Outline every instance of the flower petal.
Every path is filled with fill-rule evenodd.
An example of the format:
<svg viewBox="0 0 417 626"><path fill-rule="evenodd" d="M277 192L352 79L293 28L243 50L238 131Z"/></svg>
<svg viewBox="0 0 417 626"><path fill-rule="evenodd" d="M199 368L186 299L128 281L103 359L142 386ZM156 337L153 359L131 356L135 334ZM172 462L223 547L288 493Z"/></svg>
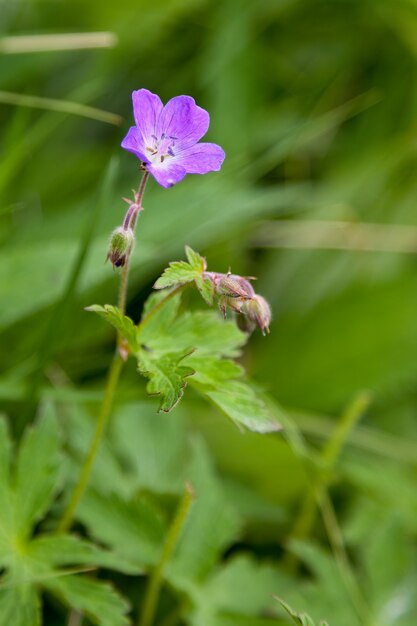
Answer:
<svg viewBox="0 0 417 626"><path fill-rule="evenodd" d="M195 104L194 98L188 96L177 96L168 101L160 114L157 126L157 136L161 137L163 133L167 136L176 138L174 149L175 154L180 151L192 146L200 140L206 133L208 129L210 120L208 112Z"/></svg>
<svg viewBox="0 0 417 626"><path fill-rule="evenodd" d="M163 105L159 97L146 89L139 89L141 90L133 91L132 96L134 115L136 125L142 134L144 144L153 144L152 137L156 135L156 130L158 119L163 108Z"/></svg>
<svg viewBox="0 0 417 626"><path fill-rule="evenodd" d="M141 161L148 162L141 132L135 126L130 128L127 134L121 143L121 147L128 151L129 151L136 155Z"/></svg>
<svg viewBox="0 0 417 626"><path fill-rule="evenodd" d="M213 171L219 171L225 158L225 154L222 148L216 144L212 143L200 143L183 151L177 156L177 163L184 167L187 173L194 174L204 174Z"/></svg>
<svg viewBox="0 0 417 626"><path fill-rule="evenodd" d="M180 165L170 162L172 163L166 164L158 164L156 167L151 164L147 166L147 169L161 186L168 188L171 187L182 180L185 176L187 172L186 172L185 168Z"/></svg>

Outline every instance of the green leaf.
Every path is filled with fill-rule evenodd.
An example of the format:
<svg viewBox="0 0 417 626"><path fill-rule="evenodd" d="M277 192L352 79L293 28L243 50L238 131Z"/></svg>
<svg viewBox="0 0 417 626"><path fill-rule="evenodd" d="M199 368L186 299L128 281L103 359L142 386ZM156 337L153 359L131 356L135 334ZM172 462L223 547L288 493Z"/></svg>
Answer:
<svg viewBox="0 0 417 626"><path fill-rule="evenodd" d="M0 567L6 565L12 553L11 548L12 538L15 531L14 526L14 514L10 484L10 470L11 456L13 448L8 429L6 419L3 417L0 418L0 509L1 513L0 518Z"/></svg>
<svg viewBox="0 0 417 626"><path fill-rule="evenodd" d="M253 431L261 433L273 432L281 429L281 427L262 398L247 382L239 381L235 381L231 379L221 386L218 386L212 390L204 386L198 388L199 390L212 400L217 407L221 410L238 425L242 425Z"/></svg>
<svg viewBox="0 0 417 626"><path fill-rule="evenodd" d="M216 311L188 311L178 315L180 298L179 294L157 312L141 332L141 340L144 348L137 353L139 369L144 375L151 375L151 383L147 389L149 393L161 393L163 398L160 410L170 410L181 399L185 386L185 378L190 376L189 383L205 396L238 425L244 426L256 432L264 433L278 430L280 426L262 398L243 377L244 369L226 357L240 356L240 349L247 340L247 335L238 329L233 320L223 320ZM155 307L160 300L152 296L152 302ZM151 305L146 305L146 313L153 309Z"/></svg>
<svg viewBox="0 0 417 626"><path fill-rule="evenodd" d="M289 575L282 572L271 563L264 563L258 562L252 557L242 554L229 560L217 570L213 574L204 586L203 598L216 608L216 612L229 613L244 615L258 616L273 608L273 595L279 589L281 593L289 588L294 584L294 580Z"/></svg>
<svg viewBox="0 0 417 626"><path fill-rule="evenodd" d="M16 531L20 537L26 537L32 528L43 516L50 504L59 484L59 476L58 471L62 461L59 449L59 437L57 423L50 406L36 426L27 429L23 438L18 455L15 482Z"/></svg>
<svg viewBox="0 0 417 626"><path fill-rule="evenodd" d="M281 598L277 597L275 599L279 602L282 607L291 618L294 623L300 626L315 626L315 622L305 613L302 614L297 612L293 609L285 602ZM321 621L319 626L328 626L327 622Z"/></svg>
<svg viewBox="0 0 417 626"><path fill-rule="evenodd" d="M116 495L110 496L106 493L102 494L90 489L81 502L77 516L88 528L91 535L95 537L102 543L109 546L128 561L134 563L141 568L157 562L165 535L166 527L165 521L156 507L143 496L137 495L127 501Z"/></svg>
<svg viewBox="0 0 417 626"><path fill-rule="evenodd" d="M57 596L71 608L81 611L94 623L100 626L126 626L130 623L126 616L129 606L127 602L118 594L110 584L99 582L83 576L75 576L69 575L48 580L43 584L46 588Z"/></svg>
<svg viewBox="0 0 417 626"><path fill-rule="evenodd" d="M26 430L21 442L14 469L11 463L11 446L4 420L0 420L0 500L2 507L0 519L0 544L1 566L5 570L0 581L0 625L36 626L40 625L40 592L46 589L65 601L73 608L81 608L98 624L113 624L123 626L126 622L125 616L127 605L108 585L76 576L73 571L61 570L70 564L76 569L94 566L110 567L128 573L138 573L137 566L133 567L129 558L123 560L118 556L71 535L31 537L35 525L43 518L60 483L61 458L57 422L50 406L38 422Z"/></svg>
<svg viewBox="0 0 417 626"><path fill-rule="evenodd" d="M137 339L137 329L132 320L128 317L122 314L119 308L111 305L92 305L86 308L87 311L97 313L112 325L117 331L127 342L131 351L136 351L139 347Z"/></svg>
<svg viewBox="0 0 417 626"><path fill-rule="evenodd" d="M40 602L39 597L34 587L27 584L19 585L18 581L8 578L2 580L2 584L8 585L4 589L0 589L0 626L40 626L41 622L40 607Z"/></svg>
<svg viewBox="0 0 417 626"><path fill-rule="evenodd" d="M182 261L175 261L170 263L169 266L155 283L154 288L159 290L169 287L174 287L183 284L189 283L194 281L200 293L207 303L211 305L213 301L213 286L210 280L203 277L203 273L206 269L206 260L188 246L185 249L188 262Z"/></svg>
<svg viewBox="0 0 417 626"><path fill-rule="evenodd" d="M213 567L224 549L229 546L235 537L240 525L239 517L233 508L227 501L222 485L216 474L206 447L202 440L198 440L194 445L192 461L187 473L196 495L185 528L178 545L172 562L168 568L168 576L173 585L186 589L190 592L190 581L201 581L206 577Z"/></svg>
<svg viewBox="0 0 417 626"><path fill-rule="evenodd" d="M52 567L74 566L81 563L92 566L108 568L128 574L135 574L140 573L138 567L131 564L126 558L98 547L90 542L72 535L47 535L34 538L30 543L28 549L28 555L31 559L47 564Z"/></svg>
<svg viewBox="0 0 417 626"><path fill-rule="evenodd" d="M176 406L182 397L187 383L185 379L194 374L194 370L180 363L190 354L190 349L177 353L159 355L154 355L146 349L142 349L138 354L138 367L140 372L150 380L147 386L147 392L151 395L156 395L160 396L160 400L159 411L169 412Z"/></svg>

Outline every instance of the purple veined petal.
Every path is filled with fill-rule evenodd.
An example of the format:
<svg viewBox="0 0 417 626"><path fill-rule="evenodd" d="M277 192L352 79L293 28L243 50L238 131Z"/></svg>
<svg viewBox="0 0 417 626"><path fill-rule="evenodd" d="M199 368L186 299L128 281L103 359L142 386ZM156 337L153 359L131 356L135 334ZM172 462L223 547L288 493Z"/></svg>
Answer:
<svg viewBox="0 0 417 626"><path fill-rule="evenodd" d="M157 126L157 136L160 137L164 134L169 137L173 137L175 142L173 150L176 153L194 145L205 135L208 129L210 120L208 112L195 104L194 98L187 96L177 96L168 101L160 114Z"/></svg>
<svg viewBox="0 0 417 626"><path fill-rule="evenodd" d="M212 143L199 143L181 152L176 159L178 164L184 167L187 173L192 174L204 174L213 171L219 171L225 158L225 154L222 148L216 144Z"/></svg>
<svg viewBox="0 0 417 626"><path fill-rule="evenodd" d="M121 143L121 147L128 151L129 151L136 155L141 161L148 162L148 158L146 155L146 151L140 131L135 126L130 128L127 134Z"/></svg>
<svg viewBox="0 0 417 626"><path fill-rule="evenodd" d="M141 133L136 126L131 127L121 143L121 147L128 151L129 151L136 155L139 159L148 163L148 159L146 155L146 152Z"/></svg>
<svg viewBox="0 0 417 626"><path fill-rule="evenodd" d="M171 162L171 163L164 165L159 164L155 166L151 164L147 166L147 169L160 185L167 188L171 187L182 180L185 176L187 172L186 172L185 168L178 164Z"/></svg>
<svg viewBox="0 0 417 626"><path fill-rule="evenodd" d="M153 138L156 134L156 131L158 119L163 109L163 104L159 97L146 89L140 89L132 93L134 117L136 125L142 134L144 144L153 145Z"/></svg>

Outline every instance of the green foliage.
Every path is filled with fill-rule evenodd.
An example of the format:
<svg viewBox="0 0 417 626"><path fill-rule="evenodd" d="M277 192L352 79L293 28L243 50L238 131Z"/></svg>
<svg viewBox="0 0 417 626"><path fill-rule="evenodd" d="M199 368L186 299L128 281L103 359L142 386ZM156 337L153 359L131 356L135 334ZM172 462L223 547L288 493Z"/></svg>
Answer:
<svg viewBox="0 0 417 626"><path fill-rule="evenodd" d="M129 317L122 315L119 308L111 305L99 306L101 305L92 305L86 308L87 311L94 312L98 314L111 324L126 341L131 351L137 351L139 347L137 339L137 332L134 323Z"/></svg>
<svg viewBox="0 0 417 626"><path fill-rule="evenodd" d="M187 245L185 249L188 262L181 261L171 262L168 268L164 270L163 274L154 284L154 289L163 289L169 287L174 287L192 282L195 282L198 289L207 304L211 305L213 302L213 286L210 280L202 276L203 273L206 269L206 260L191 248Z"/></svg>
<svg viewBox="0 0 417 626"><path fill-rule="evenodd" d="M297 624L299 626L315 626L315 622L305 613L302 614L297 612L293 609L285 602L281 599L277 597L277 600L285 611L291 618L293 623ZM327 622L321 621L319 626L328 626Z"/></svg>
<svg viewBox="0 0 417 626"><path fill-rule="evenodd" d="M188 356L192 350L187 350L184 352L174 352L161 355L156 358L147 352L148 348L146 347L138 352L138 368L141 374L149 378L149 382L147 386L147 390L150 395L156 395L160 397L160 403L159 410L167 412L171 411L178 403L182 398L186 384L186 378L194 374L194 370L192 368L182 365L183 360Z"/></svg>
<svg viewBox="0 0 417 626"><path fill-rule="evenodd" d="M269 432L280 428L266 403L245 377L243 368L227 357L237 357L248 337L237 328L233 321L224 321L217 312L200 310L183 312L179 310L181 293L153 294L145 304L141 323L136 328L130 319L122 315L118 309L109 305L102 307L96 305L88 307L89 311L97 312L118 330L137 359L139 372L150 380L146 388L150 395L156 395L160 397L159 410L169 412L179 403L188 382L237 424L258 432ZM202 268L203 259L188 247L187 252L190 261ZM176 267L164 280L169 282L171 273L178 278L182 271Z"/></svg>
<svg viewBox="0 0 417 626"><path fill-rule="evenodd" d="M45 515L61 483L59 470L62 463L57 423L49 408L37 425L26 431L16 456L16 463L11 462L13 449L4 418L0 422L0 493L2 513L0 523L0 565L5 571L0 581L0 625L36 626L41 623L40 610L40 590L50 592L70 607L84 611L94 623L104 626L128 624L125 617L128 605L110 585L81 576L76 572L103 567L133 573L137 571L136 567L120 560L119 556L104 550L85 540L72 535L33 535L34 527Z"/></svg>
<svg viewBox="0 0 417 626"><path fill-rule="evenodd" d="M95 574L76 572L86 567L107 567L105 576L133 604L132 623L142 603L146 574L155 565L185 479L197 480L197 455L205 454L197 496L190 546L178 546L162 589L156 622L211 626L289 626L273 594L318 622L325 618L331 626L415 626L415 541L417 512L415 470L417 347L415 249L416 165L415 132L417 8L411 0L261 0L171 0L165 3L82 1L82 11L74 11L74 2L61 0L58 13L49 2L16 0L1 3L0 184L0 410L6 412L13 427L21 416L29 423L35 415L34 404L53 400L64 433L61 454L54 452L54 428L40 423L15 449L0 422L0 567L5 568L0 585L0 625L25 626L38 622L43 604L47 626L63 626L69 622L62 601L81 608L80 599L101 604ZM257 290L271 302L275 319L266 340L256 332L241 355L245 338L235 327L236 343L230 342L231 325L221 323L212 310L188 317L173 299L143 327L139 341L116 310L99 310L129 339L133 353L149 343L161 356L172 353L171 329L182 339L177 355L195 348L180 364L197 372L185 378L187 392L173 414L155 413L160 398L147 398L132 362L126 364L106 438L94 465L90 485L78 513L80 539L64 537L57 551L48 530L54 527L60 506L55 500L62 488L64 501L91 441L105 380L105 366L114 352L114 331L83 310L91 302L115 302L120 274L104 263L109 235L122 219L125 208L121 200L138 181L138 161L120 150L120 140L132 122L130 92L143 86L159 93L164 101L180 93L189 94L210 113L211 125L206 140L220 143L228 155L220 173L189 177L169 191L150 181L139 221L129 280L128 313L136 321L152 284L171 259L181 259L187 241L221 271L258 276ZM374 400L362 426L350 434L328 483L356 585L366 606L353 602L319 514L305 543L294 549L296 566L287 569L287 541L310 478L299 449L290 447L292 429L266 436L241 431L218 410L236 411L239 423L263 416L263 389L284 406L303 436L308 454L325 445L344 406L363 388L371 389ZM111 31L114 47L6 54L7 36L82 33ZM95 621L118 623L109 591L104 592L107 604ZM107 570L129 564L131 556L142 577L128 578ZM17 532L25 548L42 553L39 566L18 551ZM196 272L188 285L199 281L203 265L191 258L181 270ZM93 558L90 536L117 551L103 554ZM90 105L102 113L86 119L77 115ZM33 375L40 377L32 399L29 395ZM43 97L61 104L50 111ZM189 565L194 578L179 578ZM187 286L183 301L194 303ZM42 427L45 444L39 443L37 429ZM180 283L160 291L164 297ZM58 581L46 594L46 582ZM109 186L107 171L116 173ZM19 463L27 468L17 478ZM149 300L148 311L160 300ZM67 584L65 596L57 586Z"/></svg>

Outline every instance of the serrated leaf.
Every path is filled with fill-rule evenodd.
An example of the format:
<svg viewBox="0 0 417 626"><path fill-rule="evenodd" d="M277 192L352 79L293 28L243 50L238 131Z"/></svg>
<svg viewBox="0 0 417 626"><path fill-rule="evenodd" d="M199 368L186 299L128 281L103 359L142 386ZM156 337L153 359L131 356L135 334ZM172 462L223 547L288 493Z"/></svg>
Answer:
<svg viewBox="0 0 417 626"><path fill-rule="evenodd" d="M196 270L201 271L199 272L205 271L206 267L206 262L205 258L201 256L198 252L194 251L188 244L185 248L187 259L190 265Z"/></svg>
<svg viewBox="0 0 417 626"><path fill-rule="evenodd" d="M129 606L127 602L118 594L110 584L97 581L81 576L71 576L66 576L58 577L48 580L44 584L45 587L57 596L70 607L84 613L91 621L99 626L126 626L130 623L126 616Z"/></svg>
<svg viewBox="0 0 417 626"><path fill-rule="evenodd" d="M248 383L241 381L229 380L226 385L224 382L222 387L218 386L213 390L202 387L198 389L213 401L216 406L220 409L238 425L242 425L253 431L261 433L273 432L281 429L280 425L270 411L267 405Z"/></svg>
<svg viewBox="0 0 417 626"><path fill-rule="evenodd" d="M31 540L34 526L43 518L59 485L61 460L57 422L49 406L45 413L35 426L28 428L25 432L18 452L14 472L9 452L11 448L4 422L0 422L1 443L0 450L4 455L0 462L0 496L3 509L0 516L0 528L1 564L5 571L0 582L0 625L36 626L40 624L40 591L47 589L69 604L73 608L81 608L98 624L114 624L122 626L127 623L125 619L126 604L108 585L83 578L81 582L74 570L100 566L116 568L127 573L137 573L138 568L132 566L130 560L123 561L119 557L88 542L69 535L39 537ZM66 565L73 565L73 571L62 570ZM90 598L84 595L91 592Z"/></svg>
<svg viewBox="0 0 417 626"><path fill-rule="evenodd" d="M160 396L160 400L159 411L170 412L180 400L184 392L184 389L187 383L185 379L194 374L194 370L189 367L185 366L181 363L190 353L190 349L181 352L161 355L153 354L148 349L143 349L138 352L138 367L140 372L149 379L147 386L147 392L151 395L156 395Z"/></svg>
<svg viewBox="0 0 417 626"><path fill-rule="evenodd" d="M32 559L49 565L53 568L60 568L66 566L76 565L82 563L88 566L92 566L108 568L128 574L138 574L140 571L137 566L132 565L126 558L98 547L90 542L73 535L55 535L37 537L29 543L28 551L28 556Z"/></svg>
<svg viewBox="0 0 417 626"><path fill-rule="evenodd" d="M102 494L89 490L80 504L78 517L88 528L91 534L104 544L112 547L117 553L141 567L155 563L160 554L160 550L166 533L166 525L160 513L145 497L137 496L126 501L115 495Z"/></svg>
<svg viewBox="0 0 417 626"><path fill-rule="evenodd" d="M206 303L210 306L213 304L214 296L214 290L213 283L209 279L202 276L195 279L196 286Z"/></svg>
<svg viewBox="0 0 417 626"><path fill-rule="evenodd" d="M136 351L138 348L137 333L137 329L132 320L128 317L122 314L119 308L111 305L92 305L86 308L87 311L97 313L113 326L117 331L127 342L131 351Z"/></svg>
<svg viewBox="0 0 417 626"><path fill-rule="evenodd" d="M280 426L264 401L243 377L244 371L242 367L227 358L238 356L241 348L247 340L247 335L238 329L233 321L223 320L216 311L193 311L177 315L179 302L179 298L175 297L166 306L161 308L143 329L140 336L145 348L137 353L140 372L151 371L151 365L157 370L154 375L157 383L148 388L148 393L159 390L158 384L167 390L171 390L170 402L178 402L181 398L184 387L184 381L171 363L173 354L179 351L186 357L183 365L194 371L194 375L188 381L236 423L257 432L264 433L279 430ZM164 375L167 371L172 376L176 374L175 385L170 380L164 381Z"/></svg>
<svg viewBox="0 0 417 626"><path fill-rule="evenodd" d="M50 407L35 428L27 428L21 444L18 455L15 482L15 508L16 512L15 529L19 537L26 537L35 523L40 520L49 506L52 498L58 486L59 477L58 470L61 463L61 456L59 448L59 434L56 420L51 412Z"/></svg>
<svg viewBox="0 0 417 626"><path fill-rule="evenodd" d="M173 287L193 281L201 275L201 271L199 269L195 269L188 263L184 261L175 261L170 263L168 268L164 270L163 274L157 280L153 286L157 290Z"/></svg>
<svg viewBox="0 0 417 626"><path fill-rule="evenodd" d="M170 263L168 268L164 270L163 274L154 284L154 289L163 289L189 283L194 281L200 293L206 302L210 305L212 304L214 291L213 286L210 280L202 276L206 268L206 260L187 245L185 249L188 262L182 261L175 261Z"/></svg>
<svg viewBox="0 0 417 626"><path fill-rule="evenodd" d="M247 335L238 329L235 323L229 320L224 321L216 311L200 311L186 312L173 319L164 317L161 310L152 321L154 325L149 325L145 327L141 335L141 341L157 352L166 353L184 350L191 347L195 348L195 355L214 355L228 357L240 356L240 348L247 342ZM158 324L158 319L161 314L164 323Z"/></svg>

